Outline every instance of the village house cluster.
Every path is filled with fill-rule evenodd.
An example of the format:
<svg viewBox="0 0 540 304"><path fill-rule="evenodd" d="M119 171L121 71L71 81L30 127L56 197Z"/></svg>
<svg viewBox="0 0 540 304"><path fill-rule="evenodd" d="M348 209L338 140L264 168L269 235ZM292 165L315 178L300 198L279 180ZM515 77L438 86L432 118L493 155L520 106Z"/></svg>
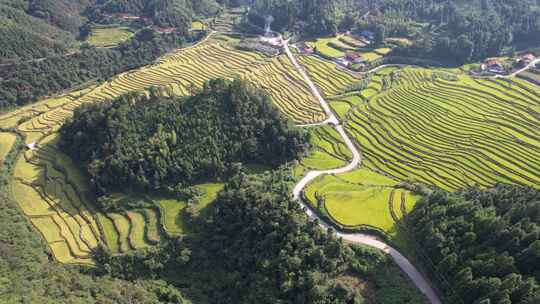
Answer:
<svg viewBox="0 0 540 304"><path fill-rule="evenodd" d="M500 59L496 58L487 58L484 63L481 67L482 71L486 71L492 73L498 74L502 74L506 72L506 69L504 64ZM536 60L536 56L530 52L519 57L516 62L524 67Z"/></svg>
<svg viewBox="0 0 540 304"><path fill-rule="evenodd" d="M352 51L347 51L343 57L335 58L334 62L339 65L348 68L350 68L354 66L356 70L363 70L367 65L368 61L360 52ZM354 39L360 42L365 46L371 45L375 39L375 33L371 31L365 30L357 34L353 34L347 31L346 35L350 36ZM303 54L307 55L311 55L316 53L316 48L313 47L305 43L300 43L298 46L298 50Z"/></svg>

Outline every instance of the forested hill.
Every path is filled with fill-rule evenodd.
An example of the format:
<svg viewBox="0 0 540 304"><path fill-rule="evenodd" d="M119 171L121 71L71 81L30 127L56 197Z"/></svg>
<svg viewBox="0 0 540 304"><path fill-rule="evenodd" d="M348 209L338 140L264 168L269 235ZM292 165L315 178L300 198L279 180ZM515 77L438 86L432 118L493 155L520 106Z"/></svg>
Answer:
<svg viewBox="0 0 540 304"><path fill-rule="evenodd" d="M188 184L202 180L222 177L231 171L235 162L251 162L268 165L275 165L298 158L305 150L307 141L305 132L289 124L274 107L267 95L251 87L244 81L211 80L205 84L201 91L188 98L170 98L160 97L155 92L148 97L133 94L124 96L113 102L84 106L77 110L72 121L65 124L61 130L62 147L76 160L87 167L94 183L101 193L117 188L134 187L141 189L156 189L181 183Z"/></svg>
<svg viewBox="0 0 540 304"><path fill-rule="evenodd" d="M108 1L98 0L1 0L0 5L0 64L41 58L68 53L69 49L78 48L77 39L81 38L82 29L90 23L101 23L102 13L125 13L137 16L146 16L152 19L156 25L164 27L176 27L179 33L185 33L190 29L192 20L195 15L215 15L221 7L213 0L112 0Z"/></svg>
<svg viewBox="0 0 540 304"><path fill-rule="evenodd" d="M481 190L470 189L454 194L435 192L421 201L411 216L411 222L421 246L435 263L440 275L446 278L452 287L451 291L454 297L451 303L476 303L480 300L489 298L492 304L505 304L510 303L533 304L540 303L540 190L512 186L500 185L492 189Z"/></svg>
<svg viewBox="0 0 540 304"><path fill-rule="evenodd" d="M68 18L68 16L80 16L78 11L69 11L51 10L52 14L41 9L46 1L31 1L4 0L0 2L0 64L12 60L26 60L60 54L64 53L70 47L75 43L75 38L71 30L78 32L78 25L82 23L82 20L74 17ZM60 0L56 0L57 2L52 1L52 3L60 3Z"/></svg>
<svg viewBox="0 0 540 304"><path fill-rule="evenodd" d="M149 64L157 58L170 50L181 47L187 42L200 39L205 33L191 33L187 36L177 33L166 35L157 34L150 29L142 29L134 37L115 48L85 48L69 56L55 56L41 60L4 66L0 68L0 109L7 106L20 105L37 100L40 96L50 95L82 84L86 82L103 80L125 71Z"/></svg>
<svg viewBox="0 0 540 304"><path fill-rule="evenodd" d="M272 24L274 30L294 30L301 35L311 35L332 34L338 31L355 31L370 30L377 34L378 41L382 41L387 37L405 36L413 42L412 46L405 47L394 54L395 55L434 59L451 63L462 63L498 55L504 51L510 51L514 48L533 45L540 47L540 3L536 0L454 0L446 1L424 0L298 0L294 1L282 0L254 0L252 6L249 20L263 27L266 16L273 16L275 20Z"/></svg>
<svg viewBox="0 0 540 304"><path fill-rule="evenodd" d="M190 28L192 19L194 15L214 15L219 11L220 7L214 0L106 0L98 0L97 4L91 7L89 14L91 16L96 17L103 13L111 14L118 13L125 13L137 16L144 16L153 19L154 23L160 26L167 27L171 27Z"/></svg>

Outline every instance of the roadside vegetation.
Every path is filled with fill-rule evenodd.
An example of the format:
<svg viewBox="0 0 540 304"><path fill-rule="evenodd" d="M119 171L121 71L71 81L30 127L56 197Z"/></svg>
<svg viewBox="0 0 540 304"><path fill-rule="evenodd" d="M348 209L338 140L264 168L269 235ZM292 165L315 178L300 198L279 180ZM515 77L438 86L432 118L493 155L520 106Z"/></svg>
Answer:
<svg viewBox="0 0 540 304"><path fill-rule="evenodd" d="M112 256L106 251L98 251L96 257L100 270L113 276L133 280L145 279L152 275L157 275L167 281L180 286L188 286L184 292L193 302L204 303L303 302L315 303L425 303L425 299L414 289L410 287L408 279L399 273L388 257L379 251L359 246L350 246L342 242L332 234L326 234L318 226L310 221L298 204L290 199L291 178L286 170L277 170L261 175L246 175L242 173L230 179L207 213L198 219L196 229L197 233L171 240L161 246L120 256Z"/></svg>

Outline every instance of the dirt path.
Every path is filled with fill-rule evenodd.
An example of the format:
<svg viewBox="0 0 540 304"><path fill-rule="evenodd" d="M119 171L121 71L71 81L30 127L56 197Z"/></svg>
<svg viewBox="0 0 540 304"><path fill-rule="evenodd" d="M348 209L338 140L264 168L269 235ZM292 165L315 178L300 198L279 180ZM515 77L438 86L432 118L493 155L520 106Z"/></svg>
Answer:
<svg viewBox="0 0 540 304"><path fill-rule="evenodd" d="M526 66L516 71L511 74L507 75L497 75L493 77L495 78L507 78L516 76L521 73L531 68L535 67L535 65L540 63L540 58L531 62Z"/></svg>
<svg viewBox="0 0 540 304"><path fill-rule="evenodd" d="M362 156L345 131L337 118L326 101L322 96L303 68L299 65L295 57L289 47L289 40L283 42L283 46L287 55L295 67L300 73L311 89L315 98L319 101L328 118L323 124L332 124L341 136L345 143L352 153L353 159L346 167L331 170L313 171L308 172L295 186L293 190L293 196L304 208L308 216L313 220L318 220L322 228L327 229L331 226L323 220L307 206L301 197L301 193L306 186L316 178L323 175L345 173L353 170L361 164ZM430 284L408 259L395 249L389 246L372 235L357 233L346 233L337 231L336 234L343 239L352 243L361 244L379 249L390 255L394 262L405 272L415 285L428 299L431 304L442 304L436 293Z"/></svg>

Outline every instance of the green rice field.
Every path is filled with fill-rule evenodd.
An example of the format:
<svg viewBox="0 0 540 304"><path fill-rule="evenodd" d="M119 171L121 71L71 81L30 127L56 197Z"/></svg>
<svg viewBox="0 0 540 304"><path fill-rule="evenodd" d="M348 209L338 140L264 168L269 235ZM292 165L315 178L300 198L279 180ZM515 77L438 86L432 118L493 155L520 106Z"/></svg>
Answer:
<svg viewBox="0 0 540 304"><path fill-rule="evenodd" d="M187 230L187 225L182 215L182 211L187 207L187 203L179 200L167 198L153 198L158 204L162 216L163 226L166 232L171 235L178 235L183 233ZM204 193L196 207L200 212L204 212L205 208L216 199L217 193L223 189L224 184L214 183L204 184L195 186L204 192Z"/></svg>
<svg viewBox="0 0 540 304"><path fill-rule="evenodd" d="M5 158L11 149L14 144L16 140L16 135L12 133L1 132L0 135L0 167L3 163Z"/></svg>
<svg viewBox="0 0 540 304"><path fill-rule="evenodd" d="M343 122L346 131L355 142L363 156L362 167L350 173L320 177L306 188L304 195L312 207L327 215L338 224L347 227L373 227L393 236L397 235L395 225L413 208L418 198L400 186L400 182L415 182L451 191L471 185L486 187L499 183L506 183L540 187L540 88L522 80L516 79L473 79L462 74L451 77L444 77L436 70L413 68L400 69L395 84L383 89L383 78L397 71L397 68L385 68L374 74L368 88L356 94L340 97L340 86L326 79L335 80L334 73L345 73L326 68L327 63L310 58L301 62L321 90L331 97L331 108ZM310 158L308 169L324 170L330 167L327 159ZM320 144L315 140L314 151L320 151L329 146L330 138ZM294 168L301 175L305 168ZM342 141L334 138L334 144Z"/></svg>

